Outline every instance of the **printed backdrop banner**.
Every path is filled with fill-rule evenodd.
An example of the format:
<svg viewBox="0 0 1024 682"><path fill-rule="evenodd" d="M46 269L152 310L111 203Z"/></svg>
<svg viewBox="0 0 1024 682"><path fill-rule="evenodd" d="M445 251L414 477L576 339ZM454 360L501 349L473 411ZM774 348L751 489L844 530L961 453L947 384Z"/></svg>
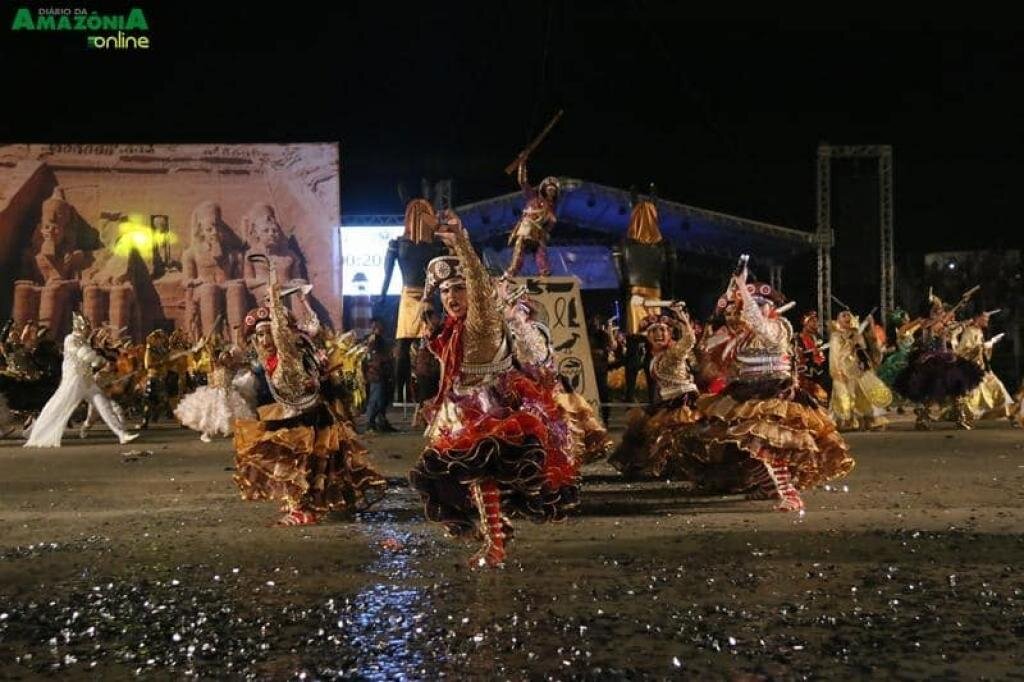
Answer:
<svg viewBox="0 0 1024 682"><path fill-rule="evenodd" d="M96 325L108 324L138 338L157 327L208 331L219 318L237 327L250 306L261 302L270 268L283 281L312 283L315 309L337 329L342 321L339 150L338 144L0 144L0 318L39 319L60 335L67 327L72 309L80 309Z"/></svg>
<svg viewBox="0 0 1024 682"><path fill-rule="evenodd" d="M547 325L551 332L556 358L556 368L585 399L596 409L599 402L585 314L582 304L579 279L572 277L557 277L539 278L521 277L513 279L516 283L526 287L528 296L536 305L539 320Z"/></svg>

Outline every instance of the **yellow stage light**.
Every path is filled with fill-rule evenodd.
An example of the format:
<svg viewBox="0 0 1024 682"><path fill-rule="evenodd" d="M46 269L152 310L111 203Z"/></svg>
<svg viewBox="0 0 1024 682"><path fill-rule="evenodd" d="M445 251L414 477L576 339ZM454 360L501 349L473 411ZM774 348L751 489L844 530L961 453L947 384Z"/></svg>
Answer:
<svg viewBox="0 0 1024 682"><path fill-rule="evenodd" d="M118 237L112 250L115 254L122 257L128 257L133 250L138 251L141 257L147 261L151 260L154 247L177 242L176 235L170 232L164 233L154 231L144 220L144 216L132 215L118 225Z"/></svg>

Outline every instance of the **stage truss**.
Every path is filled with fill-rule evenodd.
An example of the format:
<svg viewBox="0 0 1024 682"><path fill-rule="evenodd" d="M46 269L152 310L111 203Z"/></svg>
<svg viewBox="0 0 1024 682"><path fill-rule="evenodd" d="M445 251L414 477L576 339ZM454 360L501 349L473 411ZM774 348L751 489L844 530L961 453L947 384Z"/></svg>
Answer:
<svg viewBox="0 0 1024 682"><path fill-rule="evenodd" d="M831 252L834 242L834 233L831 223L831 165L833 159L866 158L878 158L880 261L880 318L883 324L891 311L895 309L895 279L893 211L893 176L892 147L888 145L856 145L836 146L823 144L818 146L817 169L817 238L818 243L817 266L817 292L819 317L824 321L832 319L832 265Z"/></svg>

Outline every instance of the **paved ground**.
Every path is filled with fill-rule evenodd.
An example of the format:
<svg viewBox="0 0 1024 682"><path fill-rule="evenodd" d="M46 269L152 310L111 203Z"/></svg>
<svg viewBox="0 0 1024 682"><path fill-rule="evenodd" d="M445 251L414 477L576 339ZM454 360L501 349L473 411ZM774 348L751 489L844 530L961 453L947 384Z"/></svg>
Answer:
<svg viewBox="0 0 1024 682"><path fill-rule="evenodd" d="M276 515L273 505L241 502L232 486L230 442L200 443L193 433L166 424L124 448L98 426L84 442L72 436L59 451L24 450L12 439L0 445L0 676L17 680L58 672L64 677L230 678L304 679L648 678L735 679L854 678L1024 679L1024 433L989 423L973 432L916 432L899 423L889 433L850 436L858 465L853 474L832 488L809 493L804 517L774 513L768 503L686 496L671 482L622 483L604 463L587 469L583 506L570 522L550 527L520 522L508 569L479 575L461 567L473 548L448 540L424 521L416 498L402 480L422 444L416 433L365 437L376 463L394 482L390 497L374 511L299 530L268 527ZM153 452L133 460L120 454L132 448Z"/></svg>

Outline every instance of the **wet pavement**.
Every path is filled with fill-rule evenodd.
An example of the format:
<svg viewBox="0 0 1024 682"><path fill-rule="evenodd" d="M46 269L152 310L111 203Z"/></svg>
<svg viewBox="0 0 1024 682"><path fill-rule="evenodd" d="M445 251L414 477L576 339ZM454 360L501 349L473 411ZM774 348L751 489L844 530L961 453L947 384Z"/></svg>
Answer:
<svg viewBox="0 0 1024 682"><path fill-rule="evenodd" d="M541 527L520 520L505 570L474 573L463 566L475 547L445 538L439 529L424 522L417 498L402 480L422 444L417 433L365 436L374 460L394 485L384 502L362 515L336 515L319 527L274 528L275 505L240 501L231 483L229 442L202 443L192 433L166 425L149 432L131 447L153 453L133 458L98 426L85 441L70 437L59 451L24 450L13 439L0 443L0 669L3 679L61 678L348 679L847 679L1024 679L1024 433L990 423L971 433L947 431L917 433L901 423L888 433L850 436L858 466L850 477L806 496L809 508L803 517L773 512L770 503L691 496L671 481L624 483L603 463L587 468L582 508L566 523Z"/></svg>

